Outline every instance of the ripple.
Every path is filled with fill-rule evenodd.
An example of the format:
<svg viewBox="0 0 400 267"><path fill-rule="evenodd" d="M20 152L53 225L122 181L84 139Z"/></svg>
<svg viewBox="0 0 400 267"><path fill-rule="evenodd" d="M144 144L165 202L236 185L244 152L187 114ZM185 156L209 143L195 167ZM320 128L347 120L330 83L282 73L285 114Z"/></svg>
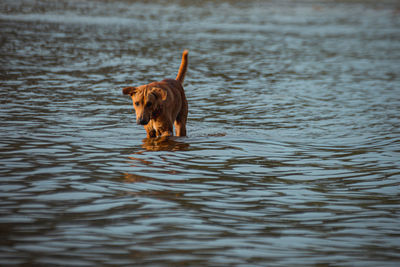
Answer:
<svg viewBox="0 0 400 267"><path fill-rule="evenodd" d="M228 1L192 3L178 2L127 3L123 1L57 2L29 1L18 2L5 0L0 7L1 35L0 112L0 225L2 235L0 265L105 265L265 265L266 261L274 265L396 265L399 258L398 242L399 142L399 27L396 4L390 0L377 3L346 1L340 3L300 2L293 5L277 1ZM121 95L121 88L176 76L182 49L190 50L189 71L184 85L189 104L188 137L147 139L144 128L136 125L130 99Z"/></svg>

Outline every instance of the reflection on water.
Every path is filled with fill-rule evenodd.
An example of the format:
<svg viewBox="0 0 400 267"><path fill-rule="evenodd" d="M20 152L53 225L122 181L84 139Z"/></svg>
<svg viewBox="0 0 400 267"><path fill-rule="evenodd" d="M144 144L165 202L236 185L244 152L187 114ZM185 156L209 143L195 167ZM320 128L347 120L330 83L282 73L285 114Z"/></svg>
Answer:
<svg viewBox="0 0 400 267"><path fill-rule="evenodd" d="M333 2L321 1L178 1L143 3L132 1L5 1L0 3L0 103L1 107L0 148L0 265L60 265L64 266L123 265L257 266L280 265L396 266L399 262L400 146L400 22L398 2L350 1ZM189 70L184 84L189 103L188 137L147 139L143 128L136 125L130 101L121 95L120 88L128 84L137 85L175 76L183 49L190 50Z"/></svg>
<svg viewBox="0 0 400 267"><path fill-rule="evenodd" d="M185 138L164 137L161 137L157 138L147 138L143 139L143 141L142 148L143 148L148 151L181 151L188 150L190 145L187 143L185 143L178 140L183 139Z"/></svg>

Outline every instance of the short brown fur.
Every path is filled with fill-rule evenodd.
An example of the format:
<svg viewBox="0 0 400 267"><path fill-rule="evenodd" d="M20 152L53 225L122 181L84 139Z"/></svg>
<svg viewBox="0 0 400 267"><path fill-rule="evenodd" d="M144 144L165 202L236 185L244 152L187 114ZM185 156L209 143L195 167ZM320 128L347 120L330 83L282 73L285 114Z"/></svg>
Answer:
<svg viewBox="0 0 400 267"><path fill-rule="evenodd" d="M188 105L183 87L183 83L187 69L188 61L188 51L184 50L182 57L182 61L176 79L166 79L159 82L155 82L137 87L129 87L123 88L123 94L131 96L136 114L136 119L137 123L143 125L147 133L147 138L163 136L173 136L173 123L175 126L175 132L176 136L186 136L186 125L188 110Z"/></svg>

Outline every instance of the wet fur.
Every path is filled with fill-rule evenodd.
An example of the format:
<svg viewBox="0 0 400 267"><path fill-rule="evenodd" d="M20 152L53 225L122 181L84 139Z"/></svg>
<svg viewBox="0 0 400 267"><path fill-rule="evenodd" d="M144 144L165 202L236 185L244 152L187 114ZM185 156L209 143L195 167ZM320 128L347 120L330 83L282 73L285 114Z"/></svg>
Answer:
<svg viewBox="0 0 400 267"><path fill-rule="evenodd" d="M123 94L131 96L136 114L136 120L138 124L143 125L147 133L147 138L163 136L173 136L173 125L175 125L175 132L176 136L186 136L186 125L188 110L188 105L182 84L186 74L188 62L188 53L185 49L182 56L182 61L176 79L166 79L159 82L155 82L137 87L127 87L123 88Z"/></svg>

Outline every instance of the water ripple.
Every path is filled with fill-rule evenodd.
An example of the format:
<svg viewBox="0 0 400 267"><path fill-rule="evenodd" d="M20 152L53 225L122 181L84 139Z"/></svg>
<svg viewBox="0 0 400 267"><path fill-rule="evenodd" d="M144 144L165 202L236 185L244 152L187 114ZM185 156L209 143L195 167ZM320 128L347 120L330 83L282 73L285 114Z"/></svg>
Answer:
<svg viewBox="0 0 400 267"><path fill-rule="evenodd" d="M0 265L58 265L69 266L118 265L170 265L257 266L328 265L397 266L400 254L398 237L400 173L399 63L400 59L398 6L392 1L370 2L343 1L339 3L304 1L289 4L284 1L212 1L193 3L178 1L145 3L118 1L6 1L0 5L0 108L0 201ZM136 124L130 100L121 94L121 88L176 76L182 49L190 49L189 68L185 88L189 104L188 137L145 139L145 130Z"/></svg>

